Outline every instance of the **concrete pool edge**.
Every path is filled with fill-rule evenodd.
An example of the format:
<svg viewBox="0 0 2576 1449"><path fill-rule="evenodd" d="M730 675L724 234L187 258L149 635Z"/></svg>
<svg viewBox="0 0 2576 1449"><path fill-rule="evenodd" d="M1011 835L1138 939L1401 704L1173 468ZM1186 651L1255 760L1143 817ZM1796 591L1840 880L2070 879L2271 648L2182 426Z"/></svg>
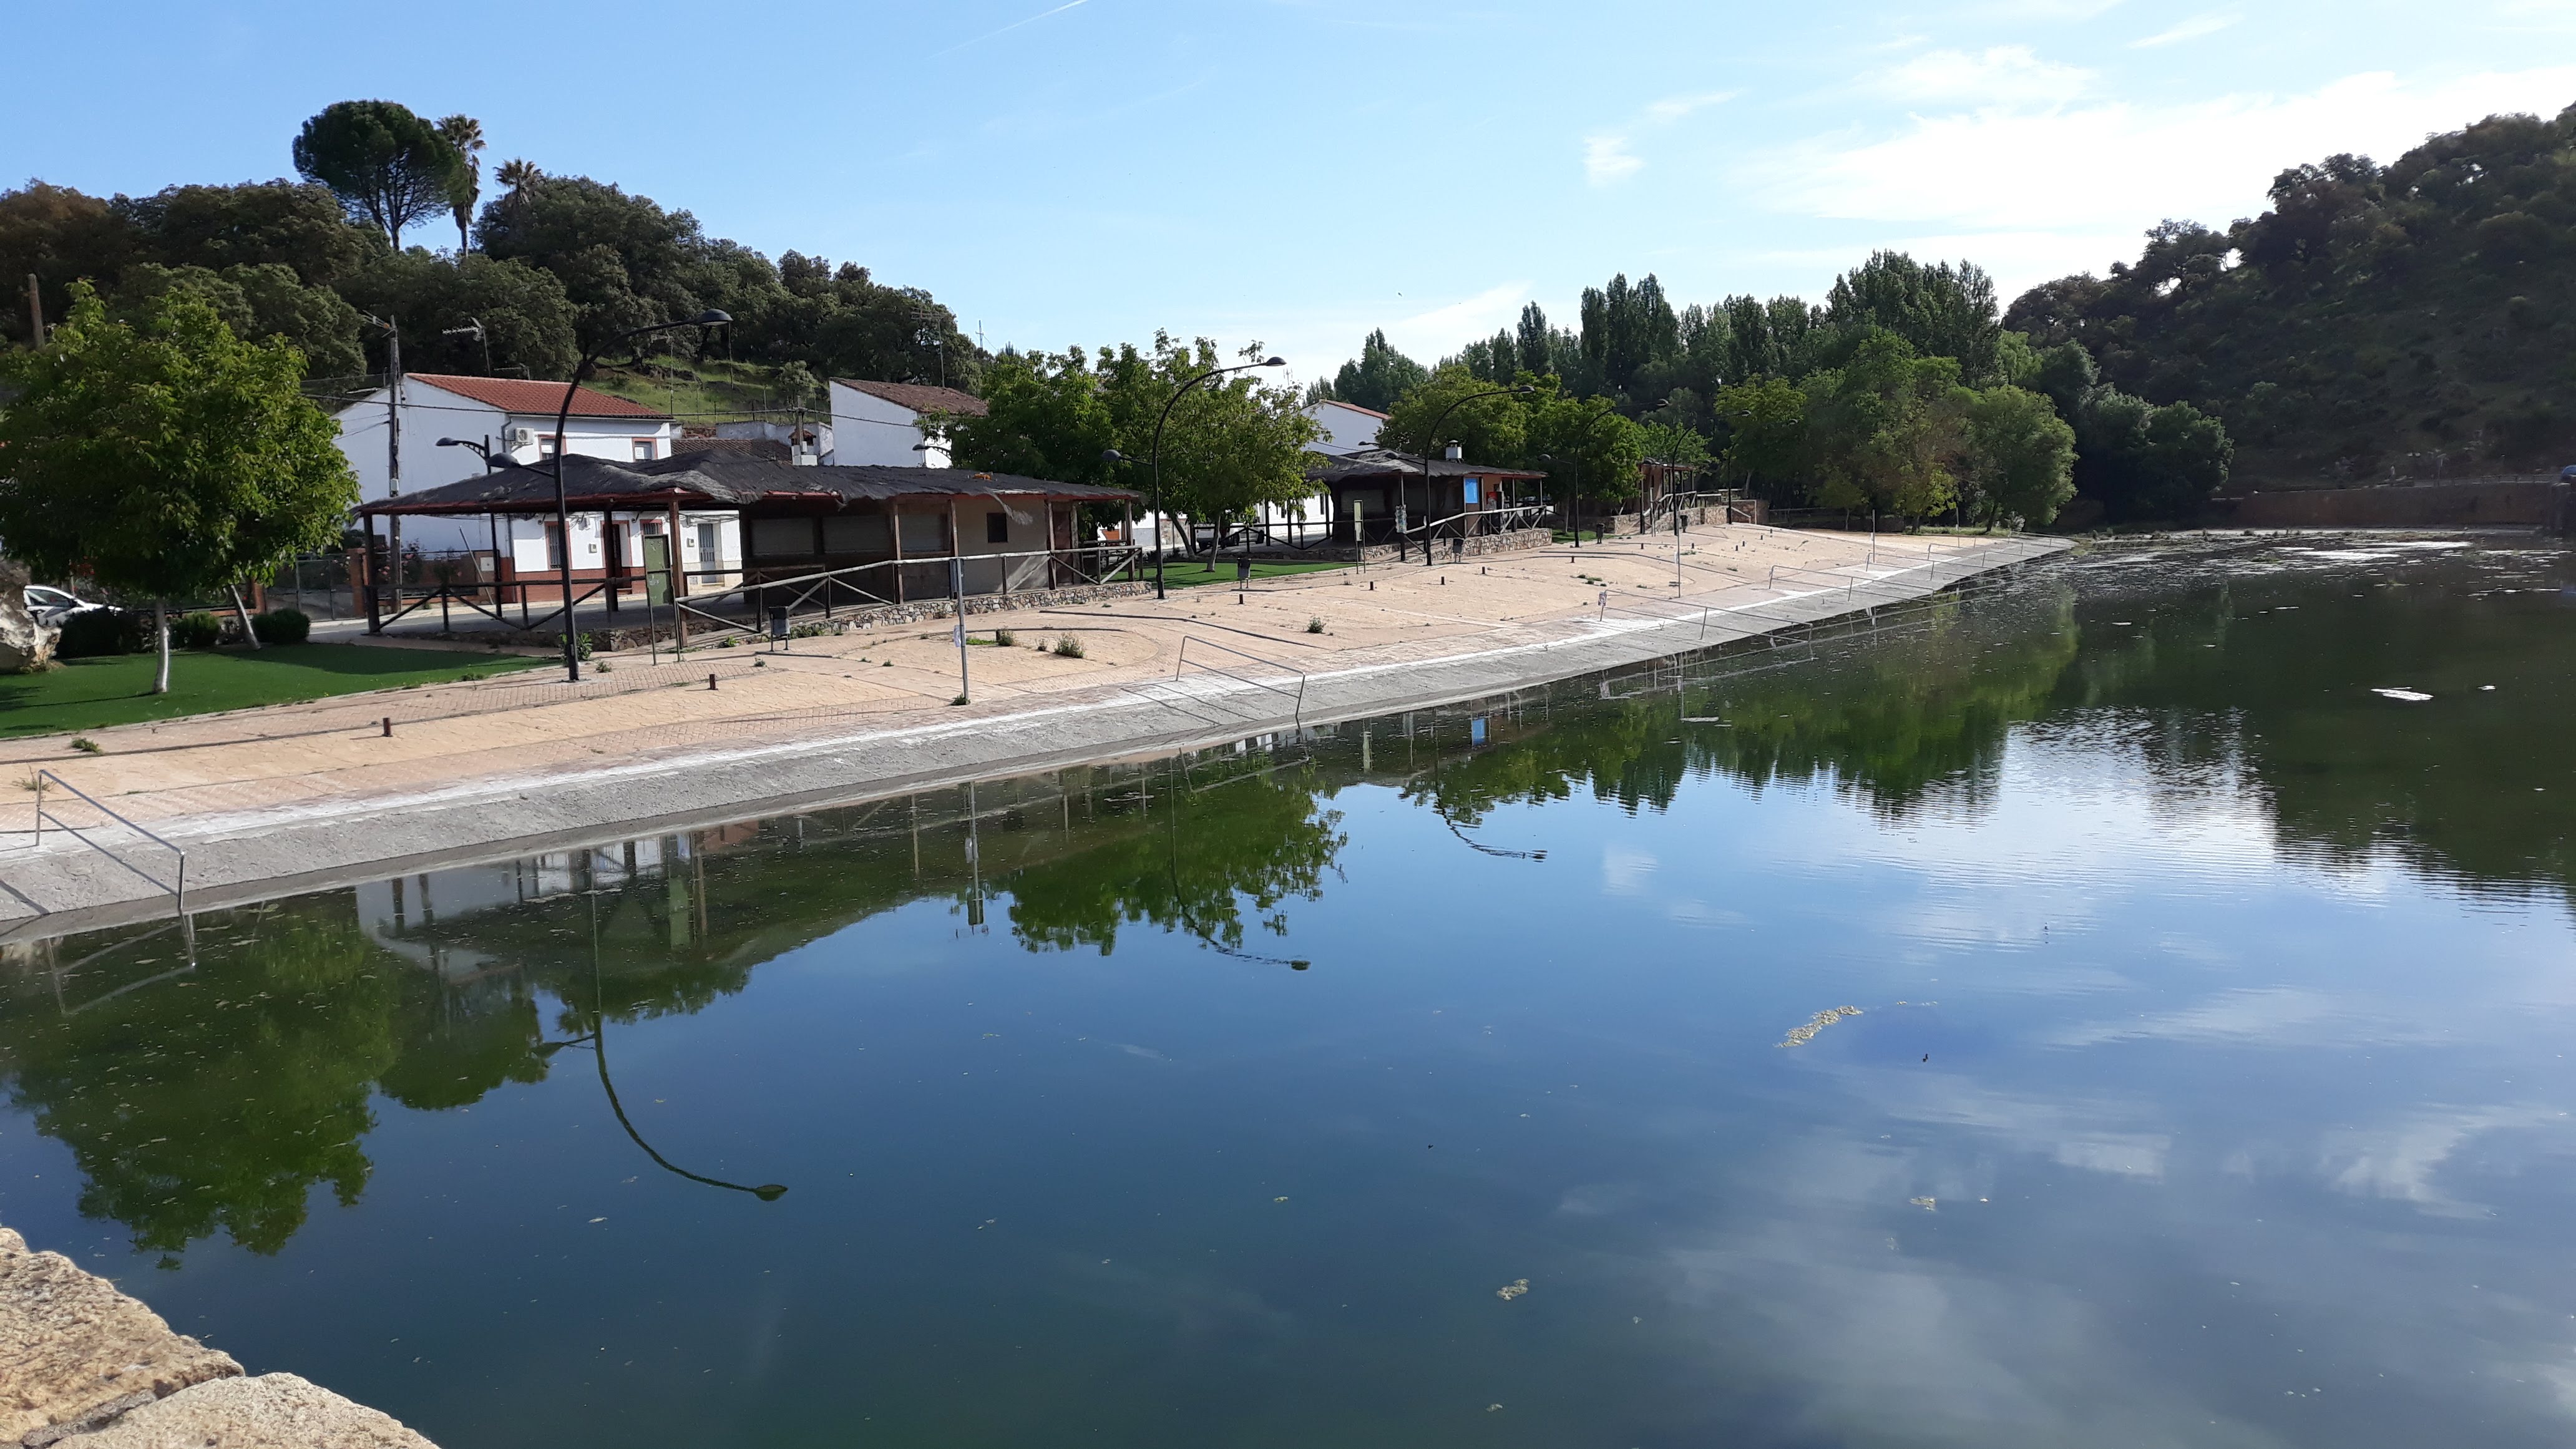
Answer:
<svg viewBox="0 0 2576 1449"><path fill-rule="evenodd" d="M1216 676L1110 691L1126 697L1058 702L1019 711L613 765L570 776L470 780L359 808L274 809L200 818L167 831L190 850L189 908L214 909L394 876L871 800L981 779L1190 748L1409 709L1432 708L1676 656L1902 604L2069 550L2069 541L2021 536L1997 547L1971 569L1939 578L1910 572L1873 581L1869 597L1838 587L1765 603L1759 617L1719 610L1710 621L1607 621L1583 634L1416 661L1368 664L1311 675L1302 709L1274 687ZM172 916L169 891L107 854L70 841L0 866L0 944Z"/></svg>

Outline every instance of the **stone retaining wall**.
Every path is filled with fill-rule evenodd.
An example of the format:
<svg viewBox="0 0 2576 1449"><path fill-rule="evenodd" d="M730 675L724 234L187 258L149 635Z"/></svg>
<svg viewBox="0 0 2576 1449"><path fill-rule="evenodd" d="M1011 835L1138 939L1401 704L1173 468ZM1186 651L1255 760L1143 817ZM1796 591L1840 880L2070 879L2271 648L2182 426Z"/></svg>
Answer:
<svg viewBox="0 0 2576 1449"><path fill-rule="evenodd" d="M2267 528L2548 526L2551 522L2553 479L2521 477L2324 489L2288 489L2259 491L2213 503L2219 521L2232 525Z"/></svg>

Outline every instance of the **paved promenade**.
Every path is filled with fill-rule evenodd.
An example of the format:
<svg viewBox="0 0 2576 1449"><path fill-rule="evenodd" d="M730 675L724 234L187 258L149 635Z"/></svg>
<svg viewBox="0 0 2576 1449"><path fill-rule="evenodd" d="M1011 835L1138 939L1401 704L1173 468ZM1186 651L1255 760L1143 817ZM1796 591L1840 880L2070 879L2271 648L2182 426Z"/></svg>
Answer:
<svg viewBox="0 0 2576 1449"><path fill-rule="evenodd" d="M0 768L16 785L44 766L128 820L186 849L189 902L208 906L503 854L724 821L994 774L1203 743L1483 695L1703 647L1912 598L2065 548L2044 539L1860 535L1703 524L1687 533L1438 564L1381 565L1261 581L1245 593L1210 584L1146 598L971 616L976 639L1010 628L1016 644L967 650L970 703L959 706L959 655L944 619L796 640L789 650L694 648L684 661L617 655L575 687L539 672L92 732L103 754L74 753L60 736L0 743ZM57 790L47 812L86 828L34 833L33 794L19 787L0 800L0 929L50 930L170 911L177 857Z"/></svg>

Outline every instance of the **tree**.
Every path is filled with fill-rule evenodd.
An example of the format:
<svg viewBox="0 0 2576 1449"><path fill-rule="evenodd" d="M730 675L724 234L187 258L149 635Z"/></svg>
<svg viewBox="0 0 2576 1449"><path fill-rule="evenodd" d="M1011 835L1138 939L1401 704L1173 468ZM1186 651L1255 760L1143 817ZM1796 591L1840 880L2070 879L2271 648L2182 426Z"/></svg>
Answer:
<svg viewBox="0 0 2576 1449"><path fill-rule="evenodd" d="M1429 378L1429 370L1392 347L1381 328L1365 337L1359 358L1343 363L1325 394L1328 398L1381 412L1390 411L1404 394Z"/></svg>
<svg viewBox="0 0 2576 1449"><path fill-rule="evenodd" d="M1990 529L2000 518L2017 517L2027 525L2045 525L2075 492L2071 474L2076 436L2045 396L2008 385L1981 390L1967 407L1965 426L1970 461L1964 491Z"/></svg>
<svg viewBox="0 0 2576 1449"><path fill-rule="evenodd" d="M441 371L475 375L521 368L531 378L566 377L578 359L574 309L562 282L551 273L525 263L469 252L447 257L416 249L382 259L346 289L354 302L369 313L392 318L403 330L407 363L416 371ZM442 335L470 321L481 323L483 338Z"/></svg>
<svg viewBox="0 0 2576 1449"><path fill-rule="evenodd" d="M1605 502L1628 498L1638 490L1639 466L1644 456L1642 429L1613 409L1608 399L1547 393L1534 400L1527 428L1527 445L1533 460L1549 474L1551 490L1566 504L1577 498Z"/></svg>
<svg viewBox="0 0 2576 1449"><path fill-rule="evenodd" d="M1875 330L1862 340L1845 367L1812 373L1800 384L1808 399L1809 440L1817 502L1829 507L1861 508L1916 517L1950 508L1956 495L1964 406L1957 361L1946 357L1920 357L1900 335Z"/></svg>
<svg viewBox="0 0 2576 1449"><path fill-rule="evenodd" d="M1713 407L1729 433L1722 458L1731 473L1771 497L1784 496L1790 483L1803 476L1807 445L1807 398L1797 385L1784 378L1769 376L1723 388L1717 393Z"/></svg>
<svg viewBox="0 0 2576 1449"><path fill-rule="evenodd" d="M1902 253L1876 251L1863 265L1838 277L1827 298L1826 317L1831 326L1855 341L1874 327L1903 337L1921 356L1955 358L1967 381L1980 384L1993 378L2001 329L1992 279L1972 263L1925 265Z"/></svg>
<svg viewBox="0 0 2576 1449"><path fill-rule="evenodd" d="M364 371L357 311L329 288L303 285L289 267L275 263L230 266L219 272L195 264L173 267L147 262L129 268L112 299L117 313L130 319L148 316L156 299L180 291L206 302L237 335L246 338L282 338L303 354L308 376L344 377Z"/></svg>
<svg viewBox="0 0 2576 1449"><path fill-rule="evenodd" d="M325 187L280 179L256 184L172 186L143 199L118 196L110 205L134 227L144 258L172 267L193 265L219 270L234 266L273 264L289 267L306 286L337 288L389 252L381 233L352 221L336 197Z"/></svg>
<svg viewBox="0 0 2576 1449"><path fill-rule="evenodd" d="M153 693L169 691L166 601L268 575L303 552L334 543L359 493L329 417L299 393L304 359L285 342L244 342L202 298L176 288L152 300L137 324L112 320L94 292L83 284L47 348L0 357L0 378L21 391L0 421L0 455L9 459L9 477L0 480L0 538L41 577L87 572L107 586L154 597L160 654Z"/></svg>
<svg viewBox="0 0 2576 1449"><path fill-rule="evenodd" d="M401 105L385 101L344 101L332 105L306 122L291 149L298 173L329 188L352 214L380 228L393 248L399 251L401 229L452 208L466 161L436 127Z"/></svg>
<svg viewBox="0 0 2576 1449"><path fill-rule="evenodd" d="M462 254L470 248L470 230L479 196L480 154L486 147L479 121L460 113L443 118L437 125L438 134L456 151L459 160L449 195L449 204L459 235L458 253Z"/></svg>
<svg viewBox="0 0 2576 1449"><path fill-rule="evenodd" d="M30 322L21 289L27 276L36 276L46 315L59 319L69 304L69 288L84 278L100 286L112 286L143 247L130 220L105 201L68 188L31 180L24 188L0 194L0 281L13 304L0 308L0 336L32 345L27 332Z"/></svg>
<svg viewBox="0 0 2576 1449"><path fill-rule="evenodd" d="M1306 478L1307 446L1322 433L1319 426L1304 413L1293 390L1265 385L1254 376L1238 374L1191 389L1173 408L1161 447L1162 484L1167 507L1189 518L1221 521L1269 505L1299 504L1314 494L1314 485ZM1158 333L1152 371L1162 396L1152 399L1156 411L1188 379L1222 364L1214 343L1202 337L1192 349ZM1151 425L1141 427L1136 457L1151 451ZM1263 355L1257 341L1242 351L1246 361Z"/></svg>
<svg viewBox="0 0 2576 1449"><path fill-rule="evenodd" d="M1463 366L1451 364L1405 393L1389 410L1390 415L1377 434L1382 446L1438 457L1448 442L1457 441L1468 460L1495 466L1517 466L1527 455L1527 410L1521 398L1491 391L1497 384L1473 374ZM1439 437L1430 436L1437 421ZM1480 392L1488 395L1460 402Z"/></svg>
<svg viewBox="0 0 2576 1449"><path fill-rule="evenodd" d="M960 466L1067 482L1109 484L1112 480L1102 452L1123 446L1100 379L1079 347L1061 354L1004 352L985 373L983 396L988 411L982 416L955 419L948 431L954 461Z"/></svg>
<svg viewBox="0 0 2576 1449"><path fill-rule="evenodd" d="M2159 407L2110 386L2097 385L2081 398L2073 421L2078 453L2073 475L2077 490L2101 503L2111 521L2189 518L2227 481L2235 446L2218 420L2185 403Z"/></svg>

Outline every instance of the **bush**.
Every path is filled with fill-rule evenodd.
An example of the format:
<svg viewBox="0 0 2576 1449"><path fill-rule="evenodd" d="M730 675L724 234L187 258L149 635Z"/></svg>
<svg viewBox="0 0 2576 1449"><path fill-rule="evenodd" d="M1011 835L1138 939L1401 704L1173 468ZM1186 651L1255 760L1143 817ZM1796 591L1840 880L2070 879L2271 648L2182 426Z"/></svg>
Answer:
<svg viewBox="0 0 2576 1449"><path fill-rule="evenodd" d="M111 607L102 607L78 611L63 618L56 654L64 659L137 653L152 648L150 614Z"/></svg>
<svg viewBox="0 0 2576 1449"><path fill-rule="evenodd" d="M1319 616L1314 616L1309 619L1305 631L1310 634L1322 634L1326 632L1325 621Z"/></svg>
<svg viewBox="0 0 2576 1449"><path fill-rule="evenodd" d="M1076 659L1085 658L1085 649L1081 640L1071 634L1058 637L1052 652L1061 657Z"/></svg>
<svg viewBox="0 0 2576 1449"><path fill-rule="evenodd" d="M997 628L994 632L994 644L999 647L1013 647L1016 643L1016 633L1008 628Z"/></svg>
<svg viewBox="0 0 2576 1449"><path fill-rule="evenodd" d="M221 622L212 612L196 611L182 616L170 625L171 644L174 648L191 649L213 648L222 638L224 630Z"/></svg>
<svg viewBox="0 0 2576 1449"><path fill-rule="evenodd" d="M275 609L252 616L251 623L254 635L262 644L289 645L306 642L311 628L311 619L299 610L290 607Z"/></svg>

